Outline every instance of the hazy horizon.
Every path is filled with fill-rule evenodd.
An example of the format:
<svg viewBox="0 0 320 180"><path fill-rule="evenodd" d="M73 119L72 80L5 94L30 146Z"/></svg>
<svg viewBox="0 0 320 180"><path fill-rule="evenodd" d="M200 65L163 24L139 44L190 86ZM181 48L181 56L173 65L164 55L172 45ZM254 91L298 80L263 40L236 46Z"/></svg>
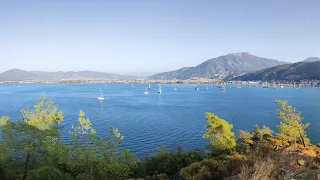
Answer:
<svg viewBox="0 0 320 180"><path fill-rule="evenodd" d="M30 71L79 71L84 70L133 75L140 73L150 75L155 73L173 70L188 66L195 66L209 59L230 53L247 52L257 56L289 62L298 62L310 57L320 57L320 40L320 22L319 1L274 1L260 2L251 0L247 1L225 1L215 2L207 0L201 1L164 0L160 1L125 0L93 1L74 0L64 1L21 1L0 1L0 21L2 25L0 32L0 58L2 62L0 72L15 68Z"/></svg>

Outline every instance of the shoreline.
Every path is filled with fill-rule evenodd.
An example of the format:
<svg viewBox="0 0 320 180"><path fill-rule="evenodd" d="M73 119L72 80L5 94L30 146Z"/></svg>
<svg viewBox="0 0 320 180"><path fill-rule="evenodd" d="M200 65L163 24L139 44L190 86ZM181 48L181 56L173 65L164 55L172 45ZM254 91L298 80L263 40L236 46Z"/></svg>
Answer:
<svg viewBox="0 0 320 180"><path fill-rule="evenodd" d="M260 85L267 84L267 86L279 85L286 86L307 86L320 87L320 80L312 80L290 81L228 81L216 79L199 79L177 80L159 80L143 79L121 80L99 79L63 79L61 80L36 80L14 81L0 81L0 84L14 84L12 85L19 84L149 84L147 83L154 84L215 84L219 85L224 84L249 85Z"/></svg>

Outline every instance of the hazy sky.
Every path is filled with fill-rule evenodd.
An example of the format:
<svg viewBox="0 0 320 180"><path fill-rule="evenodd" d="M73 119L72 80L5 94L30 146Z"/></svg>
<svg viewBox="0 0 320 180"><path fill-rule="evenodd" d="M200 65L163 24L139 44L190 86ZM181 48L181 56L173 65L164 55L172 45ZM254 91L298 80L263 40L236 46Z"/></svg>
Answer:
<svg viewBox="0 0 320 180"><path fill-rule="evenodd" d="M255 55L291 62L301 61L310 56L320 56L320 0L260 0L191 0L68 0L40 0L36 1L28 0L0 0L0 72L13 68L18 68L26 70L63 71L94 70L119 73L150 72L157 72L171 70L186 66L194 66L208 59L233 52L249 52Z"/></svg>

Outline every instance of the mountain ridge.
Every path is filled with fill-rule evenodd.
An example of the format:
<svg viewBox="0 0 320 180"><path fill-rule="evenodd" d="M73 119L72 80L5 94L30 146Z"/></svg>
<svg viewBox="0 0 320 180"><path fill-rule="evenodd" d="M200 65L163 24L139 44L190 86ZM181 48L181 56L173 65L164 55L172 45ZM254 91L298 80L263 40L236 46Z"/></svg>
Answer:
<svg viewBox="0 0 320 180"><path fill-rule="evenodd" d="M247 73L243 75L233 78L233 80L250 81L263 81L282 80L289 81L310 80L320 80L320 61L308 61L311 59L307 58L306 60L299 62L291 64L286 64L264 69L251 73Z"/></svg>
<svg viewBox="0 0 320 180"><path fill-rule="evenodd" d="M108 73L95 71L69 71L65 72L61 71L54 72L38 71L27 71L14 68L16 69L11 69L0 74L0 81L17 81L38 80L53 80L74 79L103 79L120 80L133 79L136 77L125 75L121 75L112 73Z"/></svg>
<svg viewBox="0 0 320 180"><path fill-rule="evenodd" d="M193 78L208 78L215 79L213 78L223 79L227 77L234 77L241 74L248 72L254 72L254 71L283 64L286 64L286 62L279 61L277 60L260 57L253 55L247 52L242 52L238 53L229 53L229 54L210 59L194 67L188 67L188 69L180 69L173 71L159 73L149 77L151 79L163 79L181 79L181 80Z"/></svg>

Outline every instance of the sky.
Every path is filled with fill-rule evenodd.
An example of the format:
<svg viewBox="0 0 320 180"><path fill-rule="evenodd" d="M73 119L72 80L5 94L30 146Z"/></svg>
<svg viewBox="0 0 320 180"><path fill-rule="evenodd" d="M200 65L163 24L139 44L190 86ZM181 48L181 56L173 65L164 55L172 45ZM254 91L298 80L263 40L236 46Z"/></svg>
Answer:
<svg viewBox="0 0 320 180"><path fill-rule="evenodd" d="M90 70L126 74L149 74L177 69L188 66L195 66L209 59L230 53L239 52L248 52L254 55L290 62L298 62L312 56L320 57L320 0L267 0L261 1L251 0L151 0L33 0L0 0L0 72L15 68L26 70L57 71L71 71Z"/></svg>

